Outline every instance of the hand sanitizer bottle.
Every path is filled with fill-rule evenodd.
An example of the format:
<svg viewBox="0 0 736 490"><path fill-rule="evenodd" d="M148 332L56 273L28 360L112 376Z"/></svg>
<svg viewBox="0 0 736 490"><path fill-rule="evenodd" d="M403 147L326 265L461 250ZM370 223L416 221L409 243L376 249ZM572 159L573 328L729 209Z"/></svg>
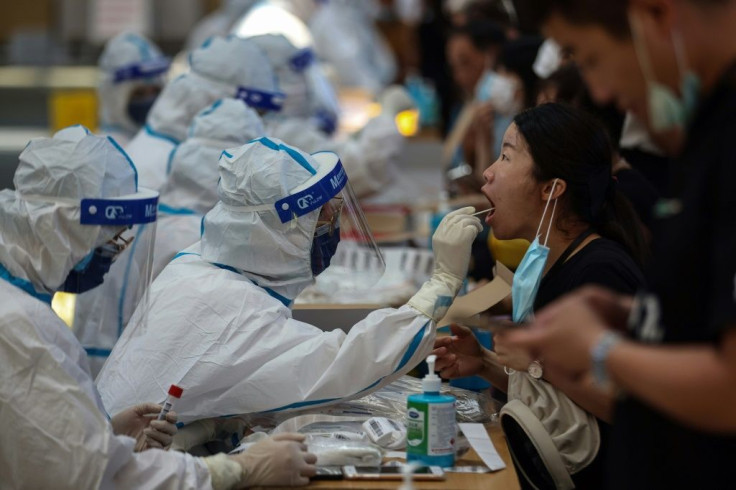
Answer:
<svg viewBox="0 0 736 490"><path fill-rule="evenodd" d="M434 465L444 467L454 467L455 443L457 431L456 424L455 397L440 394L441 380L434 372L436 356L431 354L427 359L429 373L422 381L423 394L409 395L407 402L407 442L406 446L407 462L416 461L426 465Z"/></svg>

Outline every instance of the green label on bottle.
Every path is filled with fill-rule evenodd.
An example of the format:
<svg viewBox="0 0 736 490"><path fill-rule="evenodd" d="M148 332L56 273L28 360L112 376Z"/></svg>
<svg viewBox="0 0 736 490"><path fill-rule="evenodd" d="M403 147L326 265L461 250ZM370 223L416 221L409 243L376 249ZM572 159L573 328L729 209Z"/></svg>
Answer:
<svg viewBox="0 0 736 490"><path fill-rule="evenodd" d="M407 441L406 450L408 454L427 455L426 422L427 417L425 412L427 405L423 403L415 403L409 401L407 407L407 416L406 420L407 434Z"/></svg>
<svg viewBox="0 0 736 490"><path fill-rule="evenodd" d="M427 456L444 456L454 454L454 449L456 435L455 406L454 402L444 403L430 403L408 400L406 424L407 428L407 443L406 448L407 454Z"/></svg>

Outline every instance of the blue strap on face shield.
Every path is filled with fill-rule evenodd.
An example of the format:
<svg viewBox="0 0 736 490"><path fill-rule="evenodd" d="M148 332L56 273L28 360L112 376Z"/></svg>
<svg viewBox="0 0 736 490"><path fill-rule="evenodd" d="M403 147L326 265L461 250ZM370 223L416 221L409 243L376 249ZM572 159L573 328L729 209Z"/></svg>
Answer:
<svg viewBox="0 0 736 490"><path fill-rule="evenodd" d="M113 75L113 83L120 83L126 81L152 78L167 72L171 64L169 58L157 58L149 60L130 64L116 69Z"/></svg>
<svg viewBox="0 0 736 490"><path fill-rule="evenodd" d="M130 199L81 199L81 214L80 223L84 225L129 226L153 222L157 220L158 194L148 198Z"/></svg>
<svg viewBox="0 0 736 490"><path fill-rule="evenodd" d="M291 195L279 200L275 204L275 209L282 223L286 223L296 217L300 217L323 206L339 193L345 186L347 182L347 175L340 161L338 161L334 169L309 188Z"/></svg>
<svg viewBox="0 0 736 490"><path fill-rule="evenodd" d="M319 109L312 117L317 126L320 130L328 135L333 134L337 128L337 117L335 114L323 109Z"/></svg>
<svg viewBox="0 0 736 490"><path fill-rule="evenodd" d="M246 87L238 87L234 97L243 101L252 108L278 112L282 109L283 103L285 98L285 94L280 92L268 92Z"/></svg>
<svg viewBox="0 0 736 490"><path fill-rule="evenodd" d="M308 48L305 48L300 50L293 56L289 59L289 64L294 71L298 72L302 72L309 67L313 63L314 59L314 54L312 50Z"/></svg>

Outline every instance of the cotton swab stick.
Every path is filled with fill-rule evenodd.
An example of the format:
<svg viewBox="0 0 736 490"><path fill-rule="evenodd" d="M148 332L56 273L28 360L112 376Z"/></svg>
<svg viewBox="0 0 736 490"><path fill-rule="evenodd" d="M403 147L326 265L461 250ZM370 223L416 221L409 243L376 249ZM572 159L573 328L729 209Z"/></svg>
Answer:
<svg viewBox="0 0 736 490"><path fill-rule="evenodd" d="M482 214L492 211L496 208L492 207L485 210L477 212L473 214L472 215L472 216L476 216Z"/></svg>

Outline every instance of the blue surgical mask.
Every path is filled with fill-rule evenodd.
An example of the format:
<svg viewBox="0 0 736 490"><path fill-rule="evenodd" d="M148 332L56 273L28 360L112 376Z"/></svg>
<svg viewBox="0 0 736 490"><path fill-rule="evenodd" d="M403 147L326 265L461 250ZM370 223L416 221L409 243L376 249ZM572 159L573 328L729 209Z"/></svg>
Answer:
<svg viewBox="0 0 736 490"><path fill-rule="evenodd" d="M128 103L127 110L128 115L137 125L141 127L145 125L148 113L158 97L156 95L143 98L142 99L132 100Z"/></svg>
<svg viewBox="0 0 736 490"><path fill-rule="evenodd" d="M643 37L638 19L631 15L630 23L636 54L647 85L647 98L650 127L657 132L663 132L679 128L685 128L692 118L697 106L701 84L699 78L692 71L687 69L684 50L680 33L672 31L672 40L680 77L680 87L681 97L677 96L672 89L656 80L647 49L643 41Z"/></svg>
<svg viewBox="0 0 736 490"><path fill-rule="evenodd" d="M91 252L70 271L65 281L59 289L60 291L79 294L95 288L103 283L105 274L108 272L113 261L114 256L101 246Z"/></svg>
<svg viewBox="0 0 736 490"><path fill-rule="evenodd" d="M315 277L322 273L330 264L331 260L337 249L340 239L340 228L328 223L318 227L315 232L311 250L311 266L312 272Z"/></svg>
<svg viewBox="0 0 736 490"><path fill-rule="evenodd" d="M681 88L682 98L678 98L676 94L668 87L658 82L649 82L647 87L648 93L648 103L650 123L653 130L659 132L686 127L691 119L695 109L700 86L700 81L694 73L689 72L684 75Z"/></svg>
<svg viewBox="0 0 736 490"><path fill-rule="evenodd" d="M534 304L544 271L549 253L547 244L556 209L557 200L555 198L546 235L543 245L539 240L541 230L549 205L548 199L534 240L529 247L515 273L512 284L512 320L518 323L527 320L533 312ZM554 180L550 196L554 195L557 179Z"/></svg>

